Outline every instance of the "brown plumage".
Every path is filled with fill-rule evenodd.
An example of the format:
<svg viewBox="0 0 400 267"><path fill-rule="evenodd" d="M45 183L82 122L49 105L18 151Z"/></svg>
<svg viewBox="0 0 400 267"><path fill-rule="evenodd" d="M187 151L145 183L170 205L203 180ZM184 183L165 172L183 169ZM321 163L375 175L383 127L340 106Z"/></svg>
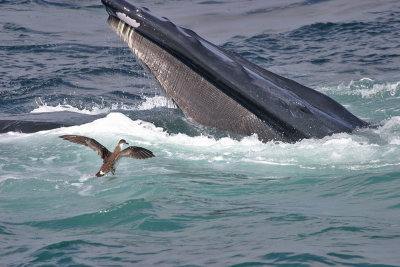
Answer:
<svg viewBox="0 0 400 267"><path fill-rule="evenodd" d="M123 144L129 144L123 139L121 139L118 144L115 148L113 152L111 152L106 148L94 139L83 136L75 135L64 135L59 138L75 143L87 146L96 151L97 151L100 156L103 160L103 163L100 169L94 176L100 177L111 171L113 175L115 172L115 165L118 160L123 157L130 157L138 159L144 159L154 157L154 154L150 151L146 149L141 147L131 146L123 150L122 149Z"/></svg>

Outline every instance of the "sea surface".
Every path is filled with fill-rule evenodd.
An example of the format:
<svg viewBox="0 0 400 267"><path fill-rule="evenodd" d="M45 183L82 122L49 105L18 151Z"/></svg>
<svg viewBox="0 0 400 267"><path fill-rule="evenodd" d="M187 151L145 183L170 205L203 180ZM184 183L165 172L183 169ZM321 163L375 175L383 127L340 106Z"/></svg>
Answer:
<svg viewBox="0 0 400 267"><path fill-rule="evenodd" d="M303 140L292 144L277 142L261 143L256 136L235 137L198 125L181 112L106 23L107 15L99 0L0 0L0 119L21 118L32 120L68 121L71 126L29 134L13 132L0 134L0 266L358 266L400 266L400 1L293 0L273 1L239 0L226 1L182 0L167 1L151 0L132 2L149 8L158 16L165 16L177 24L194 30L206 39L240 54L256 64L329 95L375 127L358 130L351 134L342 133L320 139ZM122 137L132 145L147 147L157 156L147 160L122 159L115 174L93 179L102 161L96 153L88 148L57 138L64 134L78 134L93 137L111 150Z"/></svg>

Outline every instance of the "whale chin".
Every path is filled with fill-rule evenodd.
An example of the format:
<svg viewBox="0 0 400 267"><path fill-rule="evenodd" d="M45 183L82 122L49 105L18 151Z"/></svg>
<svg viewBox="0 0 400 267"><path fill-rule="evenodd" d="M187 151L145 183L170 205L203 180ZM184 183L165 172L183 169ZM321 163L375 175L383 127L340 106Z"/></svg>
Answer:
<svg viewBox="0 0 400 267"><path fill-rule="evenodd" d="M139 60L147 67L167 93L184 113L199 124L242 135L257 134L262 141L278 140L279 141L294 142L304 138L319 138L341 132L351 132L358 127L365 127L367 123L356 117L341 105L331 98L310 88L261 68L235 53L221 48L205 40L189 29L178 27L167 19L157 17L144 8L140 8L122 0L102 0L109 15L108 22L112 28L127 44Z"/></svg>

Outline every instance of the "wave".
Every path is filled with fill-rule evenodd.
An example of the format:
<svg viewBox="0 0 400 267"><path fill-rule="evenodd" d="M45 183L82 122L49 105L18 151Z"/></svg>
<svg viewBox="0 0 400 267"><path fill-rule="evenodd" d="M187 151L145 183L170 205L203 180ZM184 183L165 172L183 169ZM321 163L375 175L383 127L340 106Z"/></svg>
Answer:
<svg viewBox="0 0 400 267"><path fill-rule="evenodd" d="M385 82L377 81L373 79L369 78L363 78L357 81L352 80L347 84L342 83L336 87L322 87L317 89L334 95L351 95L360 96L363 98L373 98L377 97L381 98L396 97L400 97L400 81L394 82Z"/></svg>
<svg viewBox="0 0 400 267"><path fill-rule="evenodd" d="M40 228L50 228L57 229L98 227L104 226L111 227L126 221L130 221L141 220L147 217L148 212L152 209L152 204L141 199L132 199L134 200L129 200L123 203L118 204L107 209L103 209L95 212L77 215L66 218L46 221L41 221L25 222L24 224ZM110 218L119 218L119 221L110 220Z"/></svg>
<svg viewBox="0 0 400 267"><path fill-rule="evenodd" d="M70 105L66 104L67 105L61 104L56 105L58 106L48 106L45 102L44 104L33 110L29 113L40 113L61 112L65 111L69 112L72 112L89 115L93 115L106 114L110 112L110 109L106 108L102 108L94 107L90 110L85 108L83 109L79 109Z"/></svg>
<svg viewBox="0 0 400 267"><path fill-rule="evenodd" d="M85 134L94 133L102 135L119 135L138 140L139 143L152 146L161 151L161 155L183 159L188 161L229 162L240 162L257 165L298 167L306 169L314 167L323 168L342 168L346 169L379 168L389 165L400 165L400 153L398 145L400 141L400 117L394 117L384 122L382 126L376 129L364 129L353 135L343 133L320 139L306 139L294 144L276 142L262 143L255 135L236 140L230 137L216 138L202 135L193 137L182 133L170 134L163 129L151 123L138 120L133 121L128 117L120 113L111 113L106 117L85 125L66 128L62 132ZM104 125L110 125L109 129L104 129Z"/></svg>
<svg viewBox="0 0 400 267"><path fill-rule="evenodd" d="M177 107L171 98L163 96L155 96L153 97L145 97L145 101L140 104L137 109L140 110L148 110L160 107L174 108L178 108Z"/></svg>
<svg viewBox="0 0 400 267"><path fill-rule="evenodd" d="M271 168L281 168L309 170L335 170L339 169L356 171L364 169L397 168L400 164L400 117L394 117L386 120L379 128L361 129L353 134L342 133L320 139L306 139L293 144L277 142L262 143L255 135L236 140L230 137L217 138L210 136L190 136L182 133L170 134L165 129L158 127L151 123L139 120L133 120L121 113L111 112L105 117L83 125L67 127L28 135L12 133L0 135L0 143L10 143L19 138L18 144L38 143L38 147L43 147L48 140L58 140L57 136L64 134L74 134L90 136L109 146L114 146L118 139L123 137L128 140L135 140L136 144L147 147L154 152L159 158L169 158L186 161L195 161L222 164L237 164L247 169L254 167L271 171ZM58 144L62 146L67 144L59 139Z"/></svg>
<svg viewBox="0 0 400 267"><path fill-rule="evenodd" d="M399 35L395 34L400 30L400 21L395 14L397 9L381 13L377 12L367 20L355 21L351 18L345 22L335 22L334 16L332 22L311 23L285 32L266 31L260 34L249 37L245 36L236 36L223 45L224 48L234 51L257 64L278 74L312 86L328 81L337 80L352 80L356 74L358 79L363 76L370 77L380 77L384 79L399 80L399 67L398 60L400 56L398 44L400 40ZM325 21L331 18L320 18Z"/></svg>
<svg viewBox="0 0 400 267"><path fill-rule="evenodd" d="M63 104L59 103L58 105L54 106L49 105L44 101L40 98L37 98L36 101L37 108L33 109L30 113L41 113L62 112L66 111L88 115L94 115L107 114L114 111L132 111L149 110L162 107L173 108L177 108L173 101L168 97L156 95L152 97L145 96L143 101L137 105L127 105L122 102L118 103L113 103L107 107L103 104L100 105L96 103L92 103L91 107L78 108L66 103L65 100Z"/></svg>

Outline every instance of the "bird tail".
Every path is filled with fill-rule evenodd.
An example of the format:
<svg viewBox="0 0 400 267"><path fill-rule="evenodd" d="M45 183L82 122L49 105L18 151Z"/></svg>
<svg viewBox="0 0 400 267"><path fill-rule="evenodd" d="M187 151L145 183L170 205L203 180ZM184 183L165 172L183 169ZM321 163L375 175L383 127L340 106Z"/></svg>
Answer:
<svg viewBox="0 0 400 267"><path fill-rule="evenodd" d="M95 176L100 177L104 176L104 172L103 174L100 170L95 174Z"/></svg>

